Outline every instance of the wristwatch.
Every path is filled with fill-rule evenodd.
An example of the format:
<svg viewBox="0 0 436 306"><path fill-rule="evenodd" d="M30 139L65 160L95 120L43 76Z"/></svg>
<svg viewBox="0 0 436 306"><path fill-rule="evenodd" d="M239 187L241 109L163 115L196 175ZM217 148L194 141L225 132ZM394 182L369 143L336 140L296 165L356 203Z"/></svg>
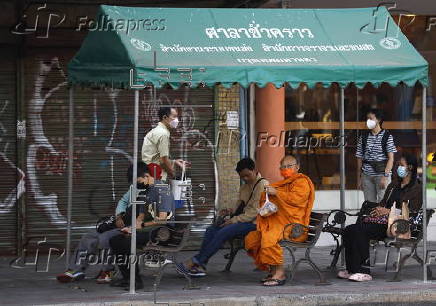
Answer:
<svg viewBox="0 0 436 306"><path fill-rule="evenodd" d="M385 177L389 177L391 175L388 173L384 173L384 174Z"/></svg>

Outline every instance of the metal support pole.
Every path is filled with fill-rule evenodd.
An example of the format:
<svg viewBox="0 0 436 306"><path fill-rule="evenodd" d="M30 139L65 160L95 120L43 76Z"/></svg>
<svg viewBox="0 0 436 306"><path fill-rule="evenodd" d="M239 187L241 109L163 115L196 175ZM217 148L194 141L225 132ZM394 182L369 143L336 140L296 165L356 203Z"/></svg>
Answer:
<svg viewBox="0 0 436 306"><path fill-rule="evenodd" d="M248 115L249 119L249 157L253 159L255 159L256 142L255 123L255 85L250 83L249 88L249 111Z"/></svg>
<svg viewBox="0 0 436 306"><path fill-rule="evenodd" d="M239 124L240 130L240 157L243 158L247 156L247 101L247 89L243 88L240 84L239 87L239 95L240 99L239 104L239 114L240 120Z"/></svg>
<svg viewBox="0 0 436 306"><path fill-rule="evenodd" d="M344 88L340 88L340 145L340 201L340 209L345 211L345 134L344 111ZM344 252L341 252L341 265L344 265ZM342 228L346 225L342 224L341 226ZM343 243L342 236L341 237L341 243Z"/></svg>
<svg viewBox="0 0 436 306"><path fill-rule="evenodd" d="M138 152L138 137L139 103L139 90L135 90L135 95L134 118L134 135L133 158L133 166L132 187L131 189L134 196L129 198L135 202L131 203L132 207L132 215L131 226L132 230L131 239L131 255L129 259L130 271L130 281L129 294L135 294L135 277L136 255L136 205L137 183L137 174Z"/></svg>
<svg viewBox="0 0 436 306"><path fill-rule="evenodd" d="M17 171L16 182L17 190L16 188L17 202L17 225L16 229L17 245L17 253L18 257L24 256L24 251L26 240L26 223L27 219L26 198L22 192L22 188L24 187L25 175L27 171L26 155L27 151L26 142L26 124L27 112L25 100L24 75L24 46L22 43L16 59L16 108L17 131L16 146L16 161ZM21 125L21 131L19 129Z"/></svg>
<svg viewBox="0 0 436 306"><path fill-rule="evenodd" d="M426 112L426 97L427 91L426 93L427 88L423 86L422 101L422 202L423 200L422 207L424 213L423 216L423 256L424 260L423 269L423 281L428 283L427 266L427 216L426 212L427 208L427 196L426 189L427 179L426 175L427 175L426 171L427 157L427 142L426 135L427 137Z"/></svg>
<svg viewBox="0 0 436 306"><path fill-rule="evenodd" d="M67 212L67 228L66 251L66 270L68 267L70 260L71 236L71 219L72 209L73 175L73 157L74 151L73 153L74 147L74 105L73 98L74 100L73 91L73 85L69 89L69 120L68 159L68 189Z"/></svg>

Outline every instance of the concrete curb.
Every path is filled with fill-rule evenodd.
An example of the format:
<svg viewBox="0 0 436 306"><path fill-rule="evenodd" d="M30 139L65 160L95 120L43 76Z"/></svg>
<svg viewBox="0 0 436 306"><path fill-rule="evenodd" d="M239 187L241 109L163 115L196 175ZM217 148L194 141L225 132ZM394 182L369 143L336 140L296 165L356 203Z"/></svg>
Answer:
<svg viewBox="0 0 436 306"><path fill-rule="evenodd" d="M54 304L57 306L69 305L80 306L117 306L156 305L170 305L227 306L231 305L236 306L278 306L291 305L296 306L327 305L357 305L361 306L368 305L391 305L402 306L415 304L422 305L436 305L436 291L432 290L426 290L418 292L414 291L400 293L396 292L380 294L381 293L343 294L337 293L318 295L308 295L284 294L265 296L240 297L195 299L190 301L174 300L165 303L161 302L155 303L147 301L104 302L98 303L82 303Z"/></svg>

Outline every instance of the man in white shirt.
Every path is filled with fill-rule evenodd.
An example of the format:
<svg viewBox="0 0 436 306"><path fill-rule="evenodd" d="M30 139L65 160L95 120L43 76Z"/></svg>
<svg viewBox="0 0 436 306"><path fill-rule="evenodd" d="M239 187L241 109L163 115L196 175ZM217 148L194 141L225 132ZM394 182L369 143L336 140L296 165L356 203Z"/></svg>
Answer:
<svg viewBox="0 0 436 306"><path fill-rule="evenodd" d="M191 165L189 163L180 159L174 160L170 160L169 148L170 146L170 131L177 128L179 122L178 118L178 114L175 108L167 107L161 107L159 110L159 122L157 126L148 132L144 138L141 155L143 161L147 164L153 163L162 166L162 181L166 182L168 178L174 178L175 174L174 167L174 163L180 167Z"/></svg>

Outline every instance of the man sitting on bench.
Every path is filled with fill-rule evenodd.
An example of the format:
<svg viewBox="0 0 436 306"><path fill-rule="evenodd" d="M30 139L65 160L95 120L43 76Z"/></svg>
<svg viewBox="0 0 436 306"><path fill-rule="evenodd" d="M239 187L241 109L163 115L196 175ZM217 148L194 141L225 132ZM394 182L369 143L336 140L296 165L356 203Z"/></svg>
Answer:
<svg viewBox="0 0 436 306"><path fill-rule="evenodd" d="M281 176L285 179L265 187L269 199L276 207L276 211L272 211L266 215L262 213L263 207L259 212L257 219L257 230L249 233L245 240L245 247L249 255L254 258L257 269L269 271L269 275L262 281L264 286L279 286L284 284L286 280L285 271L283 264L283 250L279 243L283 238L283 232L286 225L292 223L298 223L308 227L314 201L315 193L314 186L310 178L303 174L299 173L299 163L296 158L291 155L287 155L281 160L280 169ZM297 242L304 242L307 238L307 232L293 240ZM267 202L265 193L263 193L259 204L261 208Z"/></svg>
<svg viewBox="0 0 436 306"><path fill-rule="evenodd" d="M255 221L257 213L257 209L261 193L264 189L264 186L268 184L267 180L261 177L260 173L257 172L254 161L249 158L244 158L237 163L236 170L241 178L245 183L240 188L236 209L229 208L220 210L220 216L215 224L207 229L203 241L201 248L198 254L188 260L184 263L179 263L177 266L178 271L194 277L206 276L206 266L209 260L222 246L226 241L237 236L244 236L251 231L256 229Z"/></svg>

